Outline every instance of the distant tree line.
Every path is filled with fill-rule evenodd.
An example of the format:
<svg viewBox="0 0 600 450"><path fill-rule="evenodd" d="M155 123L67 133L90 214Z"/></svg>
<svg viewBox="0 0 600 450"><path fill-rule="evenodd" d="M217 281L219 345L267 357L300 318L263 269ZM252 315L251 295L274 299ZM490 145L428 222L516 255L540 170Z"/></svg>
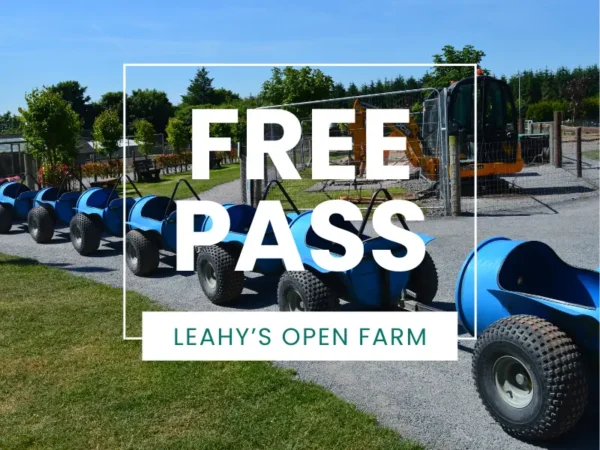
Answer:
<svg viewBox="0 0 600 450"><path fill-rule="evenodd" d="M415 89L426 87L440 88L473 74L471 67L435 67L420 78L398 76L392 79L377 79L359 86L352 82L345 86L317 68L273 68L270 78L264 82L260 91L256 96L243 97L227 89L215 87L207 69L199 68L191 80L178 105L173 105L165 92L154 89L136 89L127 97L126 132L134 135L142 150L151 151L153 146L152 137L155 133L165 133L170 146L178 153L187 146L191 137L192 110L199 108L236 108L240 111L238 124L213 124L212 134L231 136L234 141L244 141L246 133L245 110L263 105L274 105ZM72 135L86 133L100 144L98 149L110 158L118 149L118 140L122 133L123 92L107 92L96 101L92 101L85 86L70 79L25 95L26 107L19 109L20 115L8 113L0 115L0 134L22 132L39 156L50 155L46 159L53 165L72 157L77 140ZM519 75L521 83L521 116L537 121L552 120L553 111L562 110L568 120L588 119L598 122L599 76L598 64L584 68L526 71L503 78L510 86L517 101L519 90ZM475 63L479 65L486 54L470 45L457 49L446 45L439 54L432 55L434 63ZM421 104L417 101L411 108L418 110ZM305 112L298 107L294 112ZM488 70L483 69L483 74L490 74Z"/></svg>

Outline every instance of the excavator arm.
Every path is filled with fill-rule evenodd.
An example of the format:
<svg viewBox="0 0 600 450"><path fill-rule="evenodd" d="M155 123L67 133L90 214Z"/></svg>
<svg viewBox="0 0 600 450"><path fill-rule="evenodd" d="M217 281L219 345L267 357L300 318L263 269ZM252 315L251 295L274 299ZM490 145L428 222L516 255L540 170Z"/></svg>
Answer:
<svg viewBox="0 0 600 450"><path fill-rule="evenodd" d="M425 175L431 179L437 179L438 165L438 158L427 157L423 153L422 146L418 138L419 128L411 115L409 124L398 124L386 123L385 125L391 130L388 136L399 137L405 137L407 142L405 154L410 164L416 168L421 168ZM357 99L354 103L355 117L355 122L349 125L349 131L353 138L353 158L356 163L364 163L366 160L366 109L364 104ZM389 151L387 151L384 157L389 158Z"/></svg>

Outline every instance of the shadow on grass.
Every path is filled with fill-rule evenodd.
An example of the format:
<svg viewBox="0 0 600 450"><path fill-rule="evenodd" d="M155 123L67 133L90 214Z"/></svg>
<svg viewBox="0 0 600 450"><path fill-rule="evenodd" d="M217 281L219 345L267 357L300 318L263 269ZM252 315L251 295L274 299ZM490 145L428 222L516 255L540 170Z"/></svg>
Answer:
<svg viewBox="0 0 600 450"><path fill-rule="evenodd" d="M44 263L41 265L60 268L71 272L80 273L103 273L114 272L115 269L97 266L73 266L68 263Z"/></svg>
<svg viewBox="0 0 600 450"><path fill-rule="evenodd" d="M24 267L31 266L38 266L42 264L35 260L27 258L24 258L8 256L6 260L0 260L0 265L11 265Z"/></svg>

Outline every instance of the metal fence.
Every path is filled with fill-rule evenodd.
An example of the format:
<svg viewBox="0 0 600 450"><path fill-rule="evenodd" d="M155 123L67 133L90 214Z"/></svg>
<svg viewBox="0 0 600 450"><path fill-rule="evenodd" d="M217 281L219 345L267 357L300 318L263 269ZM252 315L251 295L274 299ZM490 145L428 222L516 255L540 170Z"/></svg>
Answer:
<svg viewBox="0 0 600 450"><path fill-rule="evenodd" d="M476 200L473 181L463 180L461 187L461 209L463 213L473 214L476 208L479 215L504 215L516 213L525 213L534 209L553 214L552 205L566 201L598 194L600 171L598 130L577 140L575 128L561 126L558 141L554 123L530 123L526 128L526 134L521 136L519 141L523 162L523 168L515 173L478 178ZM483 148L479 148L478 154L482 154ZM578 159L578 145L580 150Z"/></svg>
<svg viewBox="0 0 600 450"><path fill-rule="evenodd" d="M280 108L292 112L301 122L303 135L297 145L287 153L301 176L302 180L281 180L282 184L300 210L311 209L326 200L341 199L350 201L365 209L373 194L380 188L385 187L395 198L411 200L418 204L427 215L445 215L449 209L449 186L447 164L447 138L445 134L445 90L441 92L433 89L412 90L274 106L267 108ZM388 136L407 136L407 151L384 151L384 164L390 166L409 166L410 180L366 180L365 113L371 108L388 109L410 109L410 124L385 124L384 134ZM353 109L357 112L355 124L330 124L330 136L351 136L353 140L353 150L330 150L330 165L352 165L355 169L355 178L351 180L312 180L312 165L311 110L316 109ZM281 177L272 161L267 157L264 183ZM282 127L268 124L265 131L267 139L276 140L282 137ZM285 209L292 208L278 189L269 192L268 199L280 200Z"/></svg>

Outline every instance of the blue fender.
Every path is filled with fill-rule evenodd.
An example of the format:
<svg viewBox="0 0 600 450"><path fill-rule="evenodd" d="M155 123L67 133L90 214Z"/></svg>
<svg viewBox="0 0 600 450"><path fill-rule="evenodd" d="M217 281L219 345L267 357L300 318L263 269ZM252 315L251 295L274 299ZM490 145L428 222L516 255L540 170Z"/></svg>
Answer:
<svg viewBox="0 0 600 450"><path fill-rule="evenodd" d="M133 230L139 230L145 232L153 232L160 236L165 214L169 199L165 196L149 195L138 199L129 211L127 225Z"/></svg>
<svg viewBox="0 0 600 450"><path fill-rule="evenodd" d="M567 333L582 347L598 351L599 300L600 278L598 272L574 267L562 261L548 245L537 241L517 241L495 236L482 242L477 247L477 286L475 287L475 260L473 251L465 260L458 277L455 294L456 308L461 322L469 333L478 335L493 323L510 315L525 314L541 317L553 323ZM475 316L475 291L477 295L477 313Z"/></svg>
<svg viewBox="0 0 600 450"><path fill-rule="evenodd" d="M5 203L14 206L15 201L21 194L25 192L30 191L28 187L20 182L13 181L11 182L6 182L0 186L0 203Z"/></svg>
<svg viewBox="0 0 600 450"><path fill-rule="evenodd" d="M116 237L122 237L123 233L123 207L125 207L125 216L127 217L132 207L139 199L135 199L131 197L127 197L125 201L121 198L116 198L112 199L108 206L102 212L102 221L107 232Z"/></svg>
<svg viewBox="0 0 600 450"><path fill-rule="evenodd" d="M13 207L13 214L16 219L25 219L29 211L33 206L33 199L37 193L37 191L32 191L25 185L20 182L13 181L11 182L6 182L0 186L0 203L8 204Z"/></svg>
<svg viewBox="0 0 600 450"><path fill-rule="evenodd" d="M27 218L29 212L33 207L34 202L34 198L37 193L38 192L29 190L21 193L15 201L14 204L14 209L17 218L23 220Z"/></svg>
<svg viewBox="0 0 600 450"><path fill-rule="evenodd" d="M75 207L79 198L83 193L77 191L64 193L58 197L59 192L57 188L53 187L48 187L38 191L33 200L33 206L44 206L54 210L57 221L65 224L69 224L71 219L75 214Z"/></svg>

